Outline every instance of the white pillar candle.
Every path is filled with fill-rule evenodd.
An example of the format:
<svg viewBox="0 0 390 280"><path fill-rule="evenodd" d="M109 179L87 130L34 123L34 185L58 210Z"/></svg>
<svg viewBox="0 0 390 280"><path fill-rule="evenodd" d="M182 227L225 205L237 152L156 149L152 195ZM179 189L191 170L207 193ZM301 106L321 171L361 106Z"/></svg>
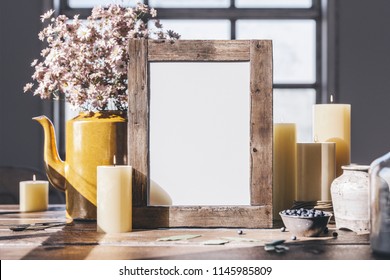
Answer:
<svg viewBox="0 0 390 280"><path fill-rule="evenodd" d="M101 232L109 233L132 232L132 166L97 166L97 230Z"/></svg>
<svg viewBox="0 0 390 280"><path fill-rule="evenodd" d="M296 125L293 123L274 123L274 169L273 173L274 178L273 193L273 211L274 219L280 219L279 212L282 210L291 208L293 204L296 192Z"/></svg>
<svg viewBox="0 0 390 280"><path fill-rule="evenodd" d="M297 190L296 201L331 201L330 190L331 184L335 177L335 143L322 143L297 143Z"/></svg>
<svg viewBox="0 0 390 280"><path fill-rule="evenodd" d="M48 206L48 192L49 185L48 181L35 180L35 174L32 181L21 181L19 185L19 190L20 190L19 194L20 210L22 212L43 211L47 210Z"/></svg>
<svg viewBox="0 0 390 280"><path fill-rule="evenodd" d="M351 113L351 106L348 104L316 104L314 108L313 116L314 120L313 125L313 133L314 139L319 142L336 142L336 177L340 176L342 173L342 166L350 164L351 143L350 139Z"/></svg>

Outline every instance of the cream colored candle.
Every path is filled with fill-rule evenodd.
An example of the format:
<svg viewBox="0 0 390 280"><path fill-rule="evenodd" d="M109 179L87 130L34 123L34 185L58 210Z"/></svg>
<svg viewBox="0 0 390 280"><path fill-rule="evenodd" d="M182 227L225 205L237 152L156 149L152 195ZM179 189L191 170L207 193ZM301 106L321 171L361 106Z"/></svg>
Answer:
<svg viewBox="0 0 390 280"><path fill-rule="evenodd" d="M274 219L280 219L279 212L282 210L291 208L296 194L296 125L293 123L274 123L274 169L273 173L274 178L273 193L273 209Z"/></svg>
<svg viewBox="0 0 390 280"><path fill-rule="evenodd" d="M313 115L314 119L313 128L313 136L319 142L336 142L336 177L340 176L342 172L341 166L350 164L351 143L350 139L351 123L351 106L348 104L318 104L314 106L314 111Z"/></svg>
<svg viewBox="0 0 390 280"><path fill-rule="evenodd" d="M35 180L35 174L32 181L24 181L20 182L19 186L20 194L19 192L20 210L22 212L43 211L47 210L48 206L48 195L49 189L48 191L49 186L48 181Z"/></svg>
<svg viewBox="0 0 390 280"><path fill-rule="evenodd" d="M97 230L101 232L114 233L128 232L132 231L132 166L97 166Z"/></svg>
<svg viewBox="0 0 390 280"><path fill-rule="evenodd" d="M331 184L335 177L335 143L322 143L297 143L297 188L296 201L331 201L330 190Z"/></svg>

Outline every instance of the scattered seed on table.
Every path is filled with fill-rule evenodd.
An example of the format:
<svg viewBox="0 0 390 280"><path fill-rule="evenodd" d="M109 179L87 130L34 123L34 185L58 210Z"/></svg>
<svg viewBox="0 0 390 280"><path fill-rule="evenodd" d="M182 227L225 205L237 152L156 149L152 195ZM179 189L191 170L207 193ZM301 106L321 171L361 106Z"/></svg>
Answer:
<svg viewBox="0 0 390 280"><path fill-rule="evenodd" d="M333 237L336 238L337 238L338 234L335 230L332 234Z"/></svg>
<svg viewBox="0 0 390 280"><path fill-rule="evenodd" d="M280 231L281 229L281 232L285 232L286 228L285 227L281 227Z"/></svg>
<svg viewBox="0 0 390 280"><path fill-rule="evenodd" d="M241 230L239 230L236 232L240 235L244 234L243 233L243 231Z"/></svg>
<svg viewBox="0 0 390 280"><path fill-rule="evenodd" d="M296 240L297 238L294 234L292 237L291 235L291 240Z"/></svg>

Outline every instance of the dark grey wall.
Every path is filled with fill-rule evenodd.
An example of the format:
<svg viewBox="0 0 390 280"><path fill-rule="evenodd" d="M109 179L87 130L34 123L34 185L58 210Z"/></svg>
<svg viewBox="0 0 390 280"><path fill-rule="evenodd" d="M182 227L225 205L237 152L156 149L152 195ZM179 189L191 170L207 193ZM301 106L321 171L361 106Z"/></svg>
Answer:
<svg viewBox="0 0 390 280"><path fill-rule="evenodd" d="M0 165L25 166L42 169L42 131L38 124L31 120L32 117L42 114L43 103L40 99L29 94L23 94L23 88L24 84L31 81L31 76L33 72L33 68L29 66L34 58L38 58L40 51L40 42L36 36L41 28L41 24L39 17L42 11L42 0L14 0L12 1L2 1L0 9L0 100Z"/></svg>
<svg viewBox="0 0 390 280"><path fill-rule="evenodd" d="M352 153L352 161L356 163L367 164L377 157L390 151L390 0L365 0L361 1L351 0L337 1L338 25L338 43L337 54L338 70L338 94L340 103L350 103L352 110L352 133L351 137Z"/></svg>

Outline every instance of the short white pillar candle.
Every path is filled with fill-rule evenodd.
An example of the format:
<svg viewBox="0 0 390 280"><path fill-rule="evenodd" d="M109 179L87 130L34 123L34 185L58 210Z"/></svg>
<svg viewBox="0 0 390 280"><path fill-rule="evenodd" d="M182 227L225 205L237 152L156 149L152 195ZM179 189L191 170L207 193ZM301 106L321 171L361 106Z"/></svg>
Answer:
<svg viewBox="0 0 390 280"><path fill-rule="evenodd" d="M43 211L47 210L48 206L48 191L49 185L48 181L36 180L34 175L32 181L21 181L19 186L20 190L19 197L20 207L20 211L22 212Z"/></svg>
<svg viewBox="0 0 390 280"><path fill-rule="evenodd" d="M97 228L98 232L113 233L129 232L132 231L132 166L117 166L97 166Z"/></svg>

